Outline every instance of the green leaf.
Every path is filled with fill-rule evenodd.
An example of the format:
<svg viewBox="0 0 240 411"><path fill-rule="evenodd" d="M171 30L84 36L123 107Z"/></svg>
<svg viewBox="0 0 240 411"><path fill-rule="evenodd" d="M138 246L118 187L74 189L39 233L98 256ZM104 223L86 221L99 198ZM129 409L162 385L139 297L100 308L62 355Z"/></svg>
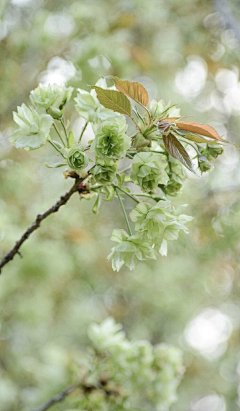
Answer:
<svg viewBox="0 0 240 411"><path fill-rule="evenodd" d="M188 140L192 141L196 143L206 143L210 145L214 145L219 144L218 141L214 140L215 141L205 138L204 137L197 134L193 134L189 133L184 134L184 132L182 133L178 133L180 137L182 137Z"/></svg>
<svg viewBox="0 0 240 411"><path fill-rule="evenodd" d="M68 147L71 148L73 146L74 142L74 135L73 131L71 131L69 132L68 141Z"/></svg>
<svg viewBox="0 0 240 411"><path fill-rule="evenodd" d="M195 173L193 167L192 162L187 152L183 146L180 142L173 134L169 133L168 135L163 135L163 139L164 145L166 149L173 157L177 159L187 168L191 171Z"/></svg>
<svg viewBox="0 0 240 411"><path fill-rule="evenodd" d="M138 82L136 82L124 81L115 76L110 77L112 78L114 82L117 89L138 103L144 106L147 106L149 99L147 90L145 89L143 85Z"/></svg>
<svg viewBox="0 0 240 411"><path fill-rule="evenodd" d="M48 168L59 168L65 166L67 166L67 163L58 163L50 165L47 163L45 163L45 166Z"/></svg>
<svg viewBox="0 0 240 411"><path fill-rule="evenodd" d="M97 86L92 86L92 88L96 91L98 100L104 107L112 110L121 114L124 114L130 117L131 117L131 106L130 102L126 96L121 92L113 90L109 90L103 89Z"/></svg>

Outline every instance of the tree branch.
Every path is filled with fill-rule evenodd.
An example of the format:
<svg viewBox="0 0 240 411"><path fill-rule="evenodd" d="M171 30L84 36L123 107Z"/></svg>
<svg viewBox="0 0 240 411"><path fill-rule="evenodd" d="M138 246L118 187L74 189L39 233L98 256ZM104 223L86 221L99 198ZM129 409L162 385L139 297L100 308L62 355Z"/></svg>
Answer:
<svg viewBox="0 0 240 411"><path fill-rule="evenodd" d="M45 411L52 406L57 403L62 401L72 392L80 386L78 385L73 385L62 392L58 394L44 404L33 410L34 411Z"/></svg>
<svg viewBox="0 0 240 411"><path fill-rule="evenodd" d="M72 386L63 391L55 396L44 404L33 410L34 411L45 411L55 404L62 401L71 393L78 388L82 390L83 394L88 394L93 391L98 389L102 390L107 398L111 397L115 397L119 395L119 390L117 389L110 389L107 387L107 383L106 381L102 381L97 385L85 385L84 383L80 383Z"/></svg>
<svg viewBox="0 0 240 411"><path fill-rule="evenodd" d="M65 205L73 194L78 191L79 186L86 178L75 177L75 182L69 191L64 195L60 197L60 198L55 204L42 214L38 214L35 220L32 224L23 234L20 238L15 244L13 248L8 252L0 262L0 273L1 275L2 268L9 262L13 259L16 254L19 254L21 257L21 254L19 250L22 245L36 229L38 229L42 221L52 214L58 211L61 206Z"/></svg>

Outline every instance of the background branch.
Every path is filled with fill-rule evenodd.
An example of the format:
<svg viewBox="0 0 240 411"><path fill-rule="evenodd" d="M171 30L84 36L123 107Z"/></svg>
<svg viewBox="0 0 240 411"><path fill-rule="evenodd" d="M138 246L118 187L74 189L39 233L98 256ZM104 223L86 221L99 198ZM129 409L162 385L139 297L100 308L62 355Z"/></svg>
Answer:
<svg viewBox="0 0 240 411"><path fill-rule="evenodd" d="M68 388L55 396L44 404L33 410L34 411L45 411L55 404L64 400L66 396L67 396L72 392L80 386L76 385L75 385Z"/></svg>
<svg viewBox="0 0 240 411"><path fill-rule="evenodd" d="M21 254L19 250L22 245L36 229L38 229L42 221L52 214L58 211L60 207L66 204L70 198L78 189L79 185L87 177L81 178L76 176L75 182L69 191L64 195L60 197L60 198L55 204L42 214L38 214L35 220L27 230L23 234L20 238L15 244L13 248L8 252L0 262L0 273L1 275L2 268L9 262L13 259L16 254L19 254L21 257Z"/></svg>

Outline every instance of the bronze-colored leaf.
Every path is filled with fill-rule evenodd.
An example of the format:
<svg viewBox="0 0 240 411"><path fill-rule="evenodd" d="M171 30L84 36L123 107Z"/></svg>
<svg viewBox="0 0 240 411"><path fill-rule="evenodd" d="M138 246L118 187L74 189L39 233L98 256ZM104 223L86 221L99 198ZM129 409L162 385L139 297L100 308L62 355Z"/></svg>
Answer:
<svg viewBox="0 0 240 411"><path fill-rule="evenodd" d="M111 76L114 82L117 89L138 103L139 103L145 106L148 104L149 99L147 90L145 89L143 85L138 82L131 82L126 80L126 81L122 80L115 76Z"/></svg>
<svg viewBox="0 0 240 411"><path fill-rule="evenodd" d="M180 142L173 134L169 133L168 135L163 135L163 139L164 145L166 149L170 154L171 155L177 159L186 167L191 171L194 172L194 171L191 159L183 146Z"/></svg>
<svg viewBox="0 0 240 411"><path fill-rule="evenodd" d="M227 141L221 138L217 132L214 128L208 125L203 124L195 122L183 121L178 121L176 124L179 129L187 131L194 133L200 134L207 137L224 142L226 143Z"/></svg>
<svg viewBox="0 0 240 411"><path fill-rule="evenodd" d="M96 91L98 100L104 107L112 110L119 113L124 114L130 117L131 117L131 106L130 102L126 96L121 92L113 90L109 90L103 89L97 86L92 86L92 88Z"/></svg>

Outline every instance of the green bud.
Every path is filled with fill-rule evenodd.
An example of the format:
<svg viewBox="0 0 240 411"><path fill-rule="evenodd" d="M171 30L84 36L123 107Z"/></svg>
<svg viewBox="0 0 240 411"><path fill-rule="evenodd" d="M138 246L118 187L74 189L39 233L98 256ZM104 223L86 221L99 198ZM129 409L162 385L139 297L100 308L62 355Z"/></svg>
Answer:
<svg viewBox="0 0 240 411"><path fill-rule="evenodd" d="M88 166L89 160L87 156L82 150L82 146L80 145L75 147L74 147L69 150L67 156L67 162L70 168L75 169L73 170L78 170L86 168Z"/></svg>
<svg viewBox="0 0 240 411"><path fill-rule="evenodd" d="M52 118L56 119L60 119L62 117L63 113L62 111L54 107L50 107L47 111L48 114L51 115Z"/></svg>
<svg viewBox="0 0 240 411"><path fill-rule="evenodd" d="M97 194L97 197L95 202L94 203L92 210L94 214L97 214L99 212L100 202L101 202L100 200L100 196L101 195Z"/></svg>
<svg viewBox="0 0 240 411"><path fill-rule="evenodd" d="M138 149L146 147L149 145L149 140L147 140L140 132L138 133L133 137L133 141L132 145L133 147Z"/></svg>

